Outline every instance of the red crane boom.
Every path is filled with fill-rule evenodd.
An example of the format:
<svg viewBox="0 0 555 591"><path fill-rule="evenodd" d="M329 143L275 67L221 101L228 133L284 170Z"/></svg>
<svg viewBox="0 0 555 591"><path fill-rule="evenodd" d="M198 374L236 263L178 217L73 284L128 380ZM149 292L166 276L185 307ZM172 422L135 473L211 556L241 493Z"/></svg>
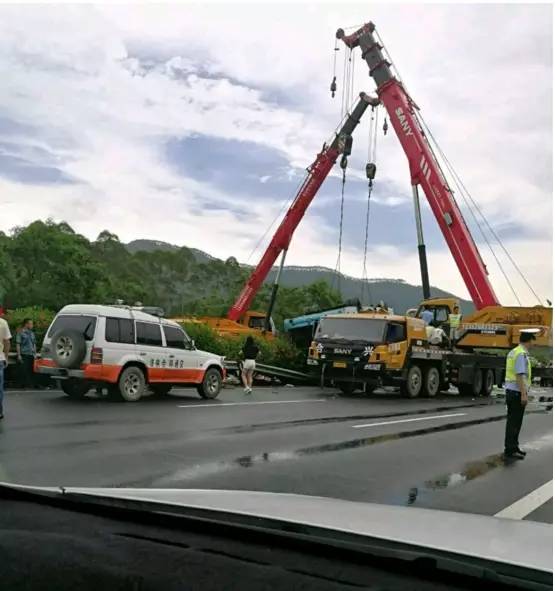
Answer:
<svg viewBox="0 0 555 591"><path fill-rule="evenodd" d="M323 182L325 180L340 154L345 153L345 146L349 144L349 138L369 105L375 106L379 103L378 99L370 97L362 92L359 101L329 146L325 145L312 165L307 169L308 173L302 185L258 264L252 273L240 294L228 313L228 318L237 322L248 309L252 301L271 269L280 254L288 249L293 234ZM271 299L275 298L274 292Z"/></svg>
<svg viewBox="0 0 555 591"><path fill-rule="evenodd" d="M344 42L349 48L360 47L363 59L368 63L370 75L376 83L378 96L387 111L397 136L408 159L412 185L422 187L435 217L460 272L474 304L478 310L488 306L499 305L498 300L488 277L488 272L470 232L415 114L415 105L399 80L394 77L390 69L390 64L383 55L381 46L374 35L375 25L369 22L351 35L346 35L342 29L337 30L336 37Z"/></svg>

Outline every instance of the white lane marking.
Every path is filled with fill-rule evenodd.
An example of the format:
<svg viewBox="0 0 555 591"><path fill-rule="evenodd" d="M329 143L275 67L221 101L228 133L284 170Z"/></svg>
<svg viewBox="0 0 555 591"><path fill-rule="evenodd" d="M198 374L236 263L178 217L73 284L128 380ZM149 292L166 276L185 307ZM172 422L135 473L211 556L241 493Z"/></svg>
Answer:
<svg viewBox="0 0 555 591"><path fill-rule="evenodd" d="M202 404L182 405L178 405L179 408L186 408L191 409L203 407L208 407L219 408L227 406L253 405L274 404L302 403L324 402L329 399L315 399L313 400L289 400L269 401L247 402L220 403Z"/></svg>
<svg viewBox="0 0 555 591"><path fill-rule="evenodd" d="M454 414L435 415L437 416L422 417L407 419L380 422L374 423L355 425L351 426L354 428L364 428L395 424L412 422L454 417L466 415L468 413L452 413Z"/></svg>
<svg viewBox="0 0 555 591"><path fill-rule="evenodd" d="M499 512L494 515L496 517L519 520L524 518L549 500L553 497L553 479L552 481L547 482Z"/></svg>

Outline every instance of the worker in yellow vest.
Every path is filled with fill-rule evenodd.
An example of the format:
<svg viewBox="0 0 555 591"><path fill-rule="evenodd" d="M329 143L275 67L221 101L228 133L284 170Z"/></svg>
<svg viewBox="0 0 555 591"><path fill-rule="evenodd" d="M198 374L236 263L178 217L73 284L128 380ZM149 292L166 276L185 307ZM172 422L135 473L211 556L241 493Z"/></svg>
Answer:
<svg viewBox="0 0 555 591"><path fill-rule="evenodd" d="M506 458L524 459L526 453L519 448L519 434L521 429L524 413L528 400L528 394L531 384L531 366L528 353L535 339L534 330L521 330L519 340L519 345L510 351L506 360L505 384L507 413L505 436L505 448L504 453Z"/></svg>
<svg viewBox="0 0 555 591"><path fill-rule="evenodd" d="M462 315L460 313L459 308L456 304L453 309L453 313L449 314L449 315L450 339L452 342L456 339L458 330L461 322Z"/></svg>

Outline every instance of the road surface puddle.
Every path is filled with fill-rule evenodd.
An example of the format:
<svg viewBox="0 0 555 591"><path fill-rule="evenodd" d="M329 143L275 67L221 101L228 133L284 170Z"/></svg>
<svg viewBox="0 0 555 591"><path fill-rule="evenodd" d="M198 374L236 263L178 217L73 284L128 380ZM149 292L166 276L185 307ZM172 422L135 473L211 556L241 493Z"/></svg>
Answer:
<svg viewBox="0 0 555 591"><path fill-rule="evenodd" d="M415 503L418 497L427 492L447 489L461 485L485 475L494 470L515 463L515 460L507 460L502 453L490 455L479 460L466 463L461 471L441 475L437 477L426 481L421 486L409 488L407 504L412 505ZM551 434L547 434L537 439L528 442L520 447L525 451L539 451L553 446L553 438Z"/></svg>

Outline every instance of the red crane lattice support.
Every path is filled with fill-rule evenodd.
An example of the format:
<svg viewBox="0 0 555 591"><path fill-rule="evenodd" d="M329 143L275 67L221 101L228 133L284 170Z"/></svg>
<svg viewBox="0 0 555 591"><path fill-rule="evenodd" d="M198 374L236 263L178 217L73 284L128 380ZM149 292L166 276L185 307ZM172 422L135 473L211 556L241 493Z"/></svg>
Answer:
<svg viewBox="0 0 555 591"><path fill-rule="evenodd" d="M255 269L252 273L240 294L228 313L228 318L237 322L248 309L252 301L271 269L280 254L287 251L293 234L303 217L307 209L338 158L343 152L345 144L358 124L368 106L377 106L380 101L361 92L360 98L352 113L347 116L343 125L329 146L324 145L323 149L317 156L315 161L307 170L307 175L294 200ZM273 302L277 288L276 283L270 300Z"/></svg>

